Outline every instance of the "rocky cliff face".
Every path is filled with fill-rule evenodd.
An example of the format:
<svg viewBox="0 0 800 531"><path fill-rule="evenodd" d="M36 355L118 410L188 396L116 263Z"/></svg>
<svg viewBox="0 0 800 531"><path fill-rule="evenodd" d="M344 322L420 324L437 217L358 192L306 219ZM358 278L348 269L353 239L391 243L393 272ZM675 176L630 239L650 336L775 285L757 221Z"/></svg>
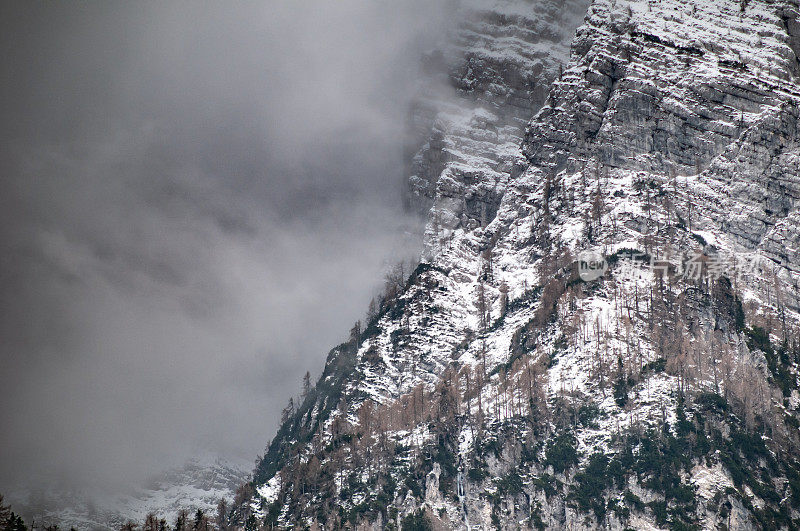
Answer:
<svg viewBox="0 0 800 531"><path fill-rule="evenodd" d="M521 162L519 148L525 125L543 104L550 85L569 58L569 47L576 28L583 19L588 4L588 0L570 0L566 2L505 0L490 2L471 0L462 3L453 15L459 22L452 33L443 37L440 47L427 54L423 62L423 82L411 111L409 155L408 205L446 229L464 226L485 225L494 217L513 166Z"/></svg>
<svg viewBox="0 0 800 531"><path fill-rule="evenodd" d="M555 3L502 3L462 25L449 52L438 54L460 99L454 107L429 106L430 136L414 158L410 190L414 205L429 210L425 260L402 285L392 286L368 324L331 353L319 383L283 425L255 473L256 495L240 508L239 519L291 526L407 528L427 523L439 528L673 529L766 529L800 527L800 396L798 389L800 282L800 177L797 3L765 1L594 0L574 38L568 63L560 70L558 57L570 32ZM523 134L517 123L527 112L535 113Z"/></svg>
<svg viewBox="0 0 800 531"><path fill-rule="evenodd" d="M556 174L593 161L605 168L635 170L683 183L685 192L673 194L672 202L697 205L697 223L730 240L726 245L740 251L763 251L778 267L796 270L797 235L798 165L798 59L792 43L796 7L774 4L701 2L693 5L665 2L640 5L621 3L591 6L589 22L576 37L571 67L553 88L550 103L527 130L523 150L533 166ZM797 311L797 284L790 282L791 306Z"/></svg>

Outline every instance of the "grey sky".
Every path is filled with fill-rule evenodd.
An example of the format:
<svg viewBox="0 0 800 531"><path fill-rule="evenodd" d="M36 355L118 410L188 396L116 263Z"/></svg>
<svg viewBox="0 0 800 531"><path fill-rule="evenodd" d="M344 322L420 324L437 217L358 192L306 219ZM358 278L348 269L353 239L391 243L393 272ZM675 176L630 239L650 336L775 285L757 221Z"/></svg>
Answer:
<svg viewBox="0 0 800 531"><path fill-rule="evenodd" d="M445 22L435 5L421 0L394 1L312 0L303 2L227 3L5 2L0 5L2 60L0 173L0 317L2 376L0 387L0 493L20 485L66 478L77 486L119 487L202 450L253 459L274 432L279 409L299 388L304 371L319 372L328 349L342 339L377 287L386 261L412 251L414 244L402 235L413 222L400 212L401 150L408 99L414 87L418 54Z"/></svg>

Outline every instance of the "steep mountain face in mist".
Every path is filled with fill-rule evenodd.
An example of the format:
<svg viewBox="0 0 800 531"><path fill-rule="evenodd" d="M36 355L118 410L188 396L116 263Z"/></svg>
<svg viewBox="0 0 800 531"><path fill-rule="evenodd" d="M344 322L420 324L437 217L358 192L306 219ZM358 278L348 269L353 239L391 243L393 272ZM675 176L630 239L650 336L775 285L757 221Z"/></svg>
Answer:
<svg viewBox="0 0 800 531"><path fill-rule="evenodd" d="M415 138L424 140L413 158L408 200L428 215L425 259L406 280L390 283L376 313L330 354L319 383L291 410L256 470L252 498L237 508L235 517L252 525L412 529L430 523L434 528L671 529L771 529L800 527L800 394L798 390L800 282L800 11L795 1L594 0L590 5L499 1L490 8L476 9L441 51L430 55L431 68L456 87L457 101L423 96L415 112ZM582 25L573 36L571 11L586 10Z"/></svg>
<svg viewBox="0 0 800 531"><path fill-rule="evenodd" d="M433 218L434 222L451 229L461 224L479 223L485 225L495 214L514 164L521 164L519 147L525 127L531 117L543 104L551 84L569 58L569 47L576 28L585 14L589 0L558 2L499 1L490 3L471 0L461 4L454 16L462 21L442 41L441 46L426 55L423 62L425 76L411 110L408 153L410 161L406 201L410 208L428 216L434 203L440 207L433 211L448 214Z"/></svg>

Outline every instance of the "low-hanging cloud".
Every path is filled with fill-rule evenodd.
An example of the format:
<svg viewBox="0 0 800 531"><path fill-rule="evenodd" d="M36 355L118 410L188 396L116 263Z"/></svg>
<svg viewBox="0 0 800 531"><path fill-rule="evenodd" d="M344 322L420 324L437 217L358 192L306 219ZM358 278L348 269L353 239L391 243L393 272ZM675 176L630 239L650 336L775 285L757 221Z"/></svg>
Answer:
<svg viewBox="0 0 800 531"><path fill-rule="evenodd" d="M0 386L0 492L64 482L79 488L116 488L138 482L154 471L204 450L242 459L255 457L276 429L278 412L308 370L319 372L327 349L342 339L350 324L362 314L388 260L413 252L415 242L404 234L414 222L400 211L404 122L417 71L417 59L444 24L441 4L419 1L310 1L300 2L226 3L4 3L0 9L3 77L0 164L0 316L2 379Z"/></svg>

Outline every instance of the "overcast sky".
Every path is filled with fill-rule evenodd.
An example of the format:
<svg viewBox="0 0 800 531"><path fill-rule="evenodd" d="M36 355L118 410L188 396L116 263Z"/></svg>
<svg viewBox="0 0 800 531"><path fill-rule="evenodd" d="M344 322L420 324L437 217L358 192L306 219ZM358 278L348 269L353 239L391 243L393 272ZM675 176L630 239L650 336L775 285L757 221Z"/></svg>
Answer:
<svg viewBox="0 0 800 531"><path fill-rule="evenodd" d="M111 488L138 481L155 470L205 450L252 461L274 433L279 410L298 389L306 369L318 376L328 349L344 339L353 321L361 317L388 261L413 251L417 242L402 235L413 222L401 213L402 135L419 53L444 22L428 0L305 0L301 2L222 3L22 2L0 4L1 86L0 101L0 350L0 493L32 481L35 486L66 478L74 485Z"/></svg>

